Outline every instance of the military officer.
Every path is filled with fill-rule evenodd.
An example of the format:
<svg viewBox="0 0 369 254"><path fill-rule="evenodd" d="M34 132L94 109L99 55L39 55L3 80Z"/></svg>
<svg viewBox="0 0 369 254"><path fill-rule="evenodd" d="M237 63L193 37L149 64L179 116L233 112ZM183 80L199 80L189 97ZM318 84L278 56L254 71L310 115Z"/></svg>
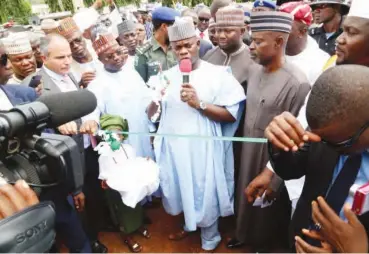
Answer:
<svg viewBox="0 0 369 254"><path fill-rule="evenodd" d="M172 25L175 21L175 17L179 16L178 12L171 8L165 7L156 8L152 14L152 21L154 30L154 34L152 38L139 48L138 47L136 51L135 64L135 68L141 76L146 83L151 76L157 75L161 69L163 71L172 67L177 64L177 61L175 55L170 46L169 42L168 31L168 27Z"/></svg>
<svg viewBox="0 0 369 254"><path fill-rule="evenodd" d="M341 26L343 19L342 17L348 13L349 9L349 5L345 4L342 0L318 0L310 4L310 5L314 12L315 23L322 24L322 26L313 28L310 29L309 34L312 37L318 42L320 48L324 51L331 55L331 56L335 54L336 39L338 38L343 31Z"/></svg>

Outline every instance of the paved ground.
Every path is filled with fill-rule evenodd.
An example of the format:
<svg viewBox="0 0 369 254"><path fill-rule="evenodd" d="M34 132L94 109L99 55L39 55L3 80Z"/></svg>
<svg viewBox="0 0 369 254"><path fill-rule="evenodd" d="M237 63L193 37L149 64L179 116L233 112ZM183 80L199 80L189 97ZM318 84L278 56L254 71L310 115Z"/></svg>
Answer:
<svg viewBox="0 0 369 254"><path fill-rule="evenodd" d="M152 252L156 253L160 252L169 253L178 252L182 253L195 252L201 252L201 244L199 231L193 234L179 242L174 242L167 239L169 234L178 230L183 220L181 216L173 217L165 213L162 207L157 208L151 208L147 210L148 216L152 219L153 224L148 226L152 236L152 238L147 240L139 235L135 236L135 238L143 247L143 252ZM221 253L226 253L249 252L247 248L240 249L233 251L229 250L225 246L226 239L232 235L234 222L232 217L221 219L220 228L222 233L223 241L214 252ZM124 252L129 252L129 250L120 238L118 233L112 233L102 232L99 239L109 248L109 253Z"/></svg>

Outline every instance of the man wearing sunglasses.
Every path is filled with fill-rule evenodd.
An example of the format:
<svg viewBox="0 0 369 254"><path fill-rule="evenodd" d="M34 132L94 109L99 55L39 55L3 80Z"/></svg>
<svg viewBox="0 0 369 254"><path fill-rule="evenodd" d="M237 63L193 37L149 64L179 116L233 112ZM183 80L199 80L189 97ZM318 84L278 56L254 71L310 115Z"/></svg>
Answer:
<svg viewBox="0 0 369 254"><path fill-rule="evenodd" d="M209 8L205 6L200 9L197 14L198 16L198 22L196 32L198 36L202 39L207 41L210 42L208 31L209 23L209 21L211 17L210 9Z"/></svg>
<svg viewBox="0 0 369 254"><path fill-rule="evenodd" d="M301 147L297 150L294 146L291 150L284 143L280 143L269 131L276 122L271 123L265 133L270 142L270 153L275 172L284 180L297 179L305 175L305 184L292 221L291 246L295 247L297 252L305 253L312 251L317 253L342 250L342 245L350 244L350 233L337 227L342 223L353 226L352 222L347 223L349 212L344 210L344 204L352 206L354 198L349 193L352 185L362 186L369 181L369 141L368 123L369 117L367 99L369 92L369 68L357 65L342 65L328 70L319 77L312 90L307 106L306 116L311 130L306 132L298 123L288 133L296 138L290 141ZM365 212L357 217L368 233L369 227L369 212ZM286 124L295 121L290 118L285 118ZM333 214L329 217L328 209Z"/></svg>
<svg viewBox="0 0 369 254"><path fill-rule="evenodd" d="M316 28L312 28L309 33L318 43L320 48L331 55L335 55L335 46L336 40L342 32L341 24L343 20L342 16L347 14L350 7L341 0L317 0L310 4L310 5L314 12L315 23L323 25Z"/></svg>
<svg viewBox="0 0 369 254"><path fill-rule="evenodd" d="M93 59L92 55L87 48L86 39L83 38L82 34L73 18L65 18L59 22L59 26L56 28L56 32L58 33L68 40L72 54L71 72L80 86L84 88L88 86L91 81L95 79L97 70L98 71L103 68L101 62L97 59Z"/></svg>
<svg viewBox="0 0 369 254"><path fill-rule="evenodd" d="M4 85L8 83L9 79L12 77L13 73L13 71L9 60L8 59L8 55L6 54L4 46L0 40L0 85Z"/></svg>

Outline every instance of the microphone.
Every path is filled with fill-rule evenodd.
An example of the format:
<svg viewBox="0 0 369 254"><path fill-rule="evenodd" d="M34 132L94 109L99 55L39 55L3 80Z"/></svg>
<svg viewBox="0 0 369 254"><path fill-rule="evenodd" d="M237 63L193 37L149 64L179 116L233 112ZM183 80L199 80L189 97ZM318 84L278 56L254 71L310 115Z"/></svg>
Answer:
<svg viewBox="0 0 369 254"><path fill-rule="evenodd" d="M190 59L186 58L181 60L179 66L180 70L182 73L183 81L183 85L184 83L188 83L190 82L189 77L189 75L192 70L192 64Z"/></svg>
<svg viewBox="0 0 369 254"><path fill-rule="evenodd" d="M78 91L59 93L55 93L43 95L36 101L34 102L17 106L9 111L0 113L0 136L7 137L13 137L35 132L47 127L55 128L61 125L80 118L94 111L97 105L97 100L94 94L87 90L78 90Z"/></svg>
<svg viewBox="0 0 369 254"><path fill-rule="evenodd" d="M87 90L79 90L77 91L68 92L43 95L36 100L44 104L45 104L49 111L49 116L48 127L57 127L64 124L69 122L80 118L94 111L97 106L97 100L94 94Z"/></svg>

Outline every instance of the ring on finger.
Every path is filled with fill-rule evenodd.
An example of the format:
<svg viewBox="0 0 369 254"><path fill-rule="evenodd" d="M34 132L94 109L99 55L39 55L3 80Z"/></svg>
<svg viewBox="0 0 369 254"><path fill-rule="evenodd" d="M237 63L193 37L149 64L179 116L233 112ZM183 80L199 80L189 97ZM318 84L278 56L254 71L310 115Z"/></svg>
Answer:
<svg viewBox="0 0 369 254"><path fill-rule="evenodd" d="M320 231L322 227L320 223L316 223L314 224L314 228L316 231Z"/></svg>

